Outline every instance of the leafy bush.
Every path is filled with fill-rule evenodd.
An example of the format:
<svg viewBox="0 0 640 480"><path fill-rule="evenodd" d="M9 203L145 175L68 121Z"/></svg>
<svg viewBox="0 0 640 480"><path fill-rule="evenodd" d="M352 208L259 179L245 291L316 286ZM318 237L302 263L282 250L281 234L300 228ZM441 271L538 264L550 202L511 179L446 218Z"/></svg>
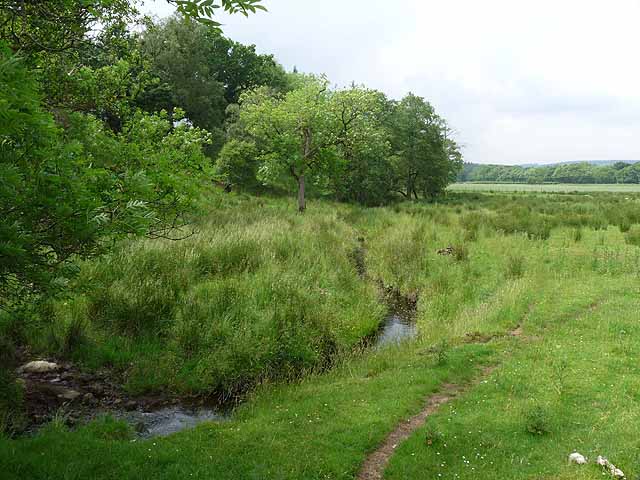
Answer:
<svg viewBox="0 0 640 480"><path fill-rule="evenodd" d="M230 184L242 186L247 189L252 189L262 184L257 180L258 162L257 158L259 153L254 143L232 139L225 144L218 156L216 164L219 172Z"/></svg>
<svg viewBox="0 0 640 480"><path fill-rule="evenodd" d="M551 432L551 424L549 415L547 410L540 405L536 405L525 414L525 427L527 432L533 435L545 435Z"/></svg>
<svg viewBox="0 0 640 480"><path fill-rule="evenodd" d="M65 131L59 129L52 115L44 110L37 83L32 72L0 45L0 216L3 220L0 226L0 308L27 299L27 294L40 293L51 294L64 288L68 279L77 273L75 259L95 256L105 250L109 241L128 234L163 235L183 222L182 215L192 206L201 176L207 172L207 162L201 148L208 140L207 133L184 124L173 128L168 114L150 115L139 113L132 116L121 133L115 134L105 128L102 122L89 115L64 112ZM174 119L179 118L181 112L175 111Z"/></svg>

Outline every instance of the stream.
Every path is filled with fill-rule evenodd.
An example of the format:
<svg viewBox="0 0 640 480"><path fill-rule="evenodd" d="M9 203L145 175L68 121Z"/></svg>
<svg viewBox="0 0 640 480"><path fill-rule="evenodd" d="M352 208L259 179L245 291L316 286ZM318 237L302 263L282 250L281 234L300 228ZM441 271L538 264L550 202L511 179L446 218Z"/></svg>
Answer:
<svg viewBox="0 0 640 480"><path fill-rule="evenodd" d="M375 344L375 348L378 349L391 345L397 345L405 341L416 337L417 333L417 328L415 322L398 313L391 313L385 320L377 336Z"/></svg>
<svg viewBox="0 0 640 480"><path fill-rule="evenodd" d="M159 410L151 412L128 412L120 417L133 426L138 436L142 438L150 438L167 436L178 432L184 430L193 428L204 422L215 421L223 421L226 417L213 410L203 408L195 410L188 409L176 406L177 407L169 407Z"/></svg>
<svg viewBox="0 0 640 480"><path fill-rule="evenodd" d="M158 397L130 398L122 389L117 379L112 377L108 371L88 373L67 362L57 362L35 361L42 368L31 371L24 369L28 364L19 369L19 377L25 389L26 413L30 421L23 433L33 433L53 418L54 412L64 411L68 425L76 425L106 413L130 424L138 437L144 439L166 436L195 427L204 422L219 422L228 420L229 416L213 408L181 405L179 399ZM370 338L372 351L400 344L415 337L418 333L415 321L415 300L401 295L398 291L388 287L385 296L390 310L377 332Z"/></svg>

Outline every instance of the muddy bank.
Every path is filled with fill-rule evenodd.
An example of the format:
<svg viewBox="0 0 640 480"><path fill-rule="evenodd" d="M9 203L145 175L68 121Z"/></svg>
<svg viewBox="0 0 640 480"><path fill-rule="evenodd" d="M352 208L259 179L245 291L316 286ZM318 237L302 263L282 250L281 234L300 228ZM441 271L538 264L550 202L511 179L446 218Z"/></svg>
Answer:
<svg viewBox="0 0 640 480"><path fill-rule="evenodd" d="M112 372L106 369L93 372L84 372L72 363L47 359L30 359L26 362L23 355L23 365L16 370L17 382L21 384L23 392L23 420L16 425L15 436L28 435L34 433L45 424L56 418L61 419L71 428L106 414L125 420L132 425L138 434L145 437L167 434L191 427L203 421L214 420L224 418L217 408L204 398L192 397L179 397L167 394L132 396L126 393L119 378Z"/></svg>

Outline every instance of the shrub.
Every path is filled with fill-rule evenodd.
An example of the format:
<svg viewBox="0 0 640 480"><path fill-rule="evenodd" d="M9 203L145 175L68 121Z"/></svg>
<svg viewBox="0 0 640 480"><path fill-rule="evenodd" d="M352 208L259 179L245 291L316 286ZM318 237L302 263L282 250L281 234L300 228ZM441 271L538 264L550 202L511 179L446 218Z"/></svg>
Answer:
<svg viewBox="0 0 640 480"><path fill-rule="evenodd" d="M525 427L527 432L533 435L545 435L551 432L550 417L546 409L540 405L536 405L525 414Z"/></svg>
<svg viewBox="0 0 640 480"><path fill-rule="evenodd" d="M220 152L216 163L218 170L225 178L230 183L244 188L251 189L258 187L260 183L257 178L258 164L258 149L254 143L232 139L227 142Z"/></svg>

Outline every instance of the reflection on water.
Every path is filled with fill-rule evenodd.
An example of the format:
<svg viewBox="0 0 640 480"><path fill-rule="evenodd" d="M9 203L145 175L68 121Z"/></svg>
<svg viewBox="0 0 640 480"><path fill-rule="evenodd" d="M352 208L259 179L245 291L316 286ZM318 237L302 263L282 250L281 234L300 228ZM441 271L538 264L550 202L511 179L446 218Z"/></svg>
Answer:
<svg viewBox="0 0 640 480"><path fill-rule="evenodd" d="M409 320L397 314L391 314L386 320L377 338L376 345L378 348L389 345L396 345L408 339L414 338L417 334L417 328L415 322Z"/></svg>
<svg viewBox="0 0 640 480"><path fill-rule="evenodd" d="M141 437L146 438L161 436L166 436L183 430L192 428L203 422L224 420L223 416L213 410L203 409L193 411L177 407L171 407L153 412L130 412L126 414L126 420L133 425L136 431Z"/></svg>

